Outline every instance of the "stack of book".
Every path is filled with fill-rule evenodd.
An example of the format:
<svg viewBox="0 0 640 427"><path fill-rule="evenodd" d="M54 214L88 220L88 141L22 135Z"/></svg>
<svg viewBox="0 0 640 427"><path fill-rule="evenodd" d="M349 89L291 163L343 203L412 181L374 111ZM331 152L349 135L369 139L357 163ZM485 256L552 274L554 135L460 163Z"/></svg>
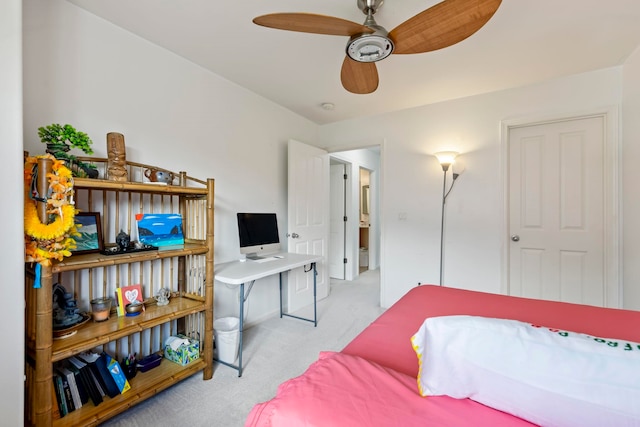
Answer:
<svg viewBox="0 0 640 427"><path fill-rule="evenodd" d="M114 397L127 391L130 387L117 361L105 353L99 354L90 352L86 352L68 358L59 362L54 365L53 382L60 418L90 402L96 406L103 402L104 396Z"/></svg>

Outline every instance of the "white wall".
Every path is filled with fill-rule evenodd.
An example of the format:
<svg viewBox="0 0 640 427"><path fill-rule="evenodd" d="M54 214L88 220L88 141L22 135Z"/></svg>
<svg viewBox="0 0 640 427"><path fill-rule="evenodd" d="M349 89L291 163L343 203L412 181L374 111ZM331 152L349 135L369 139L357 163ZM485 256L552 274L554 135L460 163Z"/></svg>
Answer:
<svg viewBox="0 0 640 427"><path fill-rule="evenodd" d="M0 304L0 335L10 342L10 347L6 345L0 358L0 375L2 382L0 389L0 411L2 418L0 424L10 426L22 426L24 398L21 392L23 388L24 358L24 335L21 327L24 323L24 259L23 252L20 248L24 248L22 200L23 196L22 173L23 167L22 144L22 70L21 59L22 39L21 0L5 0L0 3L0 57L2 61L0 68L0 138L2 142L3 169L8 182L3 186L4 201L0 214L3 243L0 247L0 256L2 271L3 295Z"/></svg>
<svg viewBox="0 0 640 427"><path fill-rule="evenodd" d="M382 157L381 195L383 288L381 299L382 306L389 306L408 290L419 283L439 283L440 222L442 183L442 170L432 153L451 150L460 152L466 167L447 200L445 235L445 285L454 287L499 293L501 284L502 218L502 188L500 164L500 122L507 119L554 114L580 113L586 110L619 105L621 101L622 67L617 67L558 79L546 83L435 104L379 116L357 119L320 126L320 144L329 150L357 141L376 138L386 140Z"/></svg>
<svg viewBox="0 0 640 427"><path fill-rule="evenodd" d="M623 271L625 308L640 310L640 265L638 261L640 257L640 195L637 190L640 179L640 170L638 163L640 156L640 46L626 61L623 71L623 109L622 113L623 129L623 213L624 229L623 238L624 260Z"/></svg>
<svg viewBox="0 0 640 427"><path fill-rule="evenodd" d="M37 127L54 123L69 123L90 135L96 156L106 157L106 133L113 131L124 133L128 160L165 167L175 171L187 171L189 175L202 179L210 177L216 178L215 218L215 262L219 263L237 259L239 252L235 213L239 211L265 211L278 213L281 233L286 233L287 141L291 138L313 144L316 138L317 125L206 70L109 23L63 0L24 0L24 59L25 76L24 95L25 110L24 121L25 148L32 154L43 154L44 146L37 137ZM252 292L248 322L277 312L277 277L262 282ZM216 287L215 317L237 314L237 299L234 292L220 285ZM116 236L105 236L112 242Z"/></svg>
<svg viewBox="0 0 640 427"><path fill-rule="evenodd" d="M19 88L24 87L24 148L35 155L45 152L37 137L37 127L56 122L72 124L92 136L97 156L106 156L105 135L112 130L125 134L129 160L165 166L201 178L216 177L216 263L237 258L236 211L275 211L282 220L280 230L286 230L286 142L291 138L325 147L331 151L362 146L361 141L385 141L380 164L382 257L386 287L381 303L387 307L414 285L438 281L440 205L442 172L432 153L447 149L459 150L467 167L448 200L446 239L446 282L452 286L500 292L501 215L500 121L530 115L572 113L607 106L623 104L624 194L624 251L625 308L640 309L639 265L640 247L640 200L635 191L640 173L634 162L640 155L640 54L638 50L624 66L569 77L533 86L457 100L374 117L318 126L62 0L23 0L24 24L20 16L21 0L4 0L0 7L0 54L4 61L0 71L0 130L8 175L20 176L22 169L22 96ZM22 245L22 210L2 210L4 244L0 250L5 283L23 283L22 253L12 249ZM5 352L2 361L2 407L6 425L21 425L23 395L12 391L21 388L24 354ZM256 321L277 310L276 279L254 287L248 321ZM23 349L22 334L15 335L15 324L23 324L23 307L7 297L2 304L2 332ZM236 307L230 291L219 284L216 293L216 318L227 314L229 305ZM5 189L6 200L21 200L23 188L9 185ZM21 36L24 40L24 85L21 76ZM16 297L22 294L21 284L10 289Z"/></svg>

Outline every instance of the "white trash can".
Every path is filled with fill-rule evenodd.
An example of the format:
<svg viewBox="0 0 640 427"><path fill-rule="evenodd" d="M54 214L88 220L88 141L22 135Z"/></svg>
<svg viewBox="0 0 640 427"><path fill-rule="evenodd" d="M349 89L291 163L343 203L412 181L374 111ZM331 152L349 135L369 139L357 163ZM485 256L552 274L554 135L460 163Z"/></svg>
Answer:
<svg viewBox="0 0 640 427"><path fill-rule="evenodd" d="M225 317L214 320L214 337L216 345L217 355L218 360L226 363L233 364L236 360L238 356L239 338L239 318L235 317Z"/></svg>

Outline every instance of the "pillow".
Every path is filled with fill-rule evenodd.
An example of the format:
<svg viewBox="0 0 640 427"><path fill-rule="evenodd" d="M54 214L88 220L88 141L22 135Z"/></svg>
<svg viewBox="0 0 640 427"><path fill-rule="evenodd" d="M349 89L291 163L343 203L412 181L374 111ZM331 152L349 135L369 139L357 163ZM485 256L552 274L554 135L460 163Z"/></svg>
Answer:
<svg viewBox="0 0 640 427"><path fill-rule="evenodd" d="M427 319L411 340L419 360L418 388L422 396L446 395L456 398L467 398L538 424L548 426L640 426L640 344L622 340L593 337L588 335L531 325L520 321L469 316L441 316Z"/></svg>

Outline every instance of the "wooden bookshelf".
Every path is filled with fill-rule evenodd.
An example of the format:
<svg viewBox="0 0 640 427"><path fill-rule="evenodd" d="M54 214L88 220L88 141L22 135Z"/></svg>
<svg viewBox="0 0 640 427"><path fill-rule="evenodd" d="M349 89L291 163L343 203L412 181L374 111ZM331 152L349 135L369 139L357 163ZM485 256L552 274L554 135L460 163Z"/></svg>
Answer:
<svg viewBox="0 0 640 427"><path fill-rule="evenodd" d="M144 170L156 167L127 161L129 181L121 182L98 179L74 178L76 208L88 212L99 212L105 245L113 245L118 230L133 231L137 213L181 213L186 244L149 251L112 255L96 253L76 254L41 270L41 287L34 287L33 265L26 265L25 296L26 300L25 327L26 354L25 426L89 426L96 425L196 373L202 372L204 381L213 377L213 263L214 179L200 180L190 177L184 172L174 173L178 181L177 185L162 185L144 181ZM53 364L86 351L104 351L119 361L129 354L136 353L140 356L162 352L165 339L174 334L184 334L199 340L200 358L185 366L163 359L159 366L144 373L139 372L130 382L131 389L113 398L104 397L104 401L95 407L91 401L60 418L53 387ZM102 322L87 321L74 334L61 338L53 339L53 313L52 288L55 283L60 283L78 300L78 306L88 311L90 299L101 297L114 297L115 288L133 283L142 283L146 310L136 317L117 316L113 306L109 320ZM167 306L157 306L154 296L160 288L169 289L172 296ZM107 159L83 158L97 167L105 177Z"/></svg>

